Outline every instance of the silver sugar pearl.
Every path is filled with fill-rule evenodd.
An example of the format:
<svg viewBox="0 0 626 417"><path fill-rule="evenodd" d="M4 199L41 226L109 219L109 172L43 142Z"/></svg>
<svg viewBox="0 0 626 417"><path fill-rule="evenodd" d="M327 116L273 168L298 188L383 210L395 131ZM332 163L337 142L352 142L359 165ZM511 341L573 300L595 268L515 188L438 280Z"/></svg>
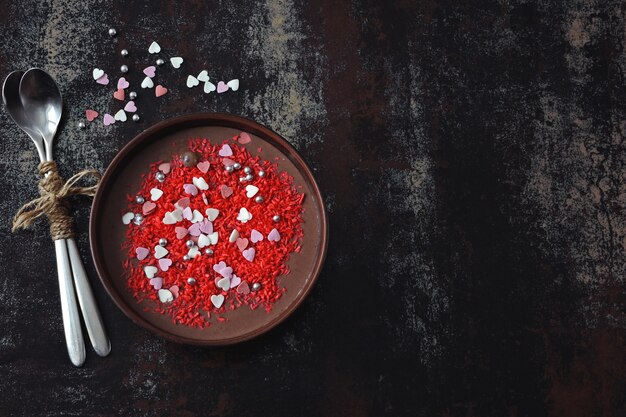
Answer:
<svg viewBox="0 0 626 417"><path fill-rule="evenodd" d="M245 178L247 182L248 181L252 181L253 179L253 175L251 174L247 174Z"/></svg>
<svg viewBox="0 0 626 417"><path fill-rule="evenodd" d="M255 199L255 200L257 203L261 203L265 200L264 199L263 197L259 195L260 196L256 196Z"/></svg>
<svg viewBox="0 0 626 417"><path fill-rule="evenodd" d="M84 122L82 121L80 121L77 126L78 126L79 130L80 128L81 130L86 128L86 126Z"/></svg>
<svg viewBox="0 0 626 417"><path fill-rule="evenodd" d="M244 173L249 174L253 173L252 172L252 169L249 167L245 167L244 169Z"/></svg>
<svg viewBox="0 0 626 417"><path fill-rule="evenodd" d="M215 253L214 252L211 248L207 248L206 250L205 248L205 254L209 256L211 256Z"/></svg>
<svg viewBox="0 0 626 417"><path fill-rule="evenodd" d="M281 220L281 216L279 215L274 215L272 218L273 221L275 222L279 222Z"/></svg>
<svg viewBox="0 0 626 417"><path fill-rule="evenodd" d="M229 165L225 167L225 171L230 173L233 172L234 169L233 166Z"/></svg>
<svg viewBox="0 0 626 417"><path fill-rule="evenodd" d="M127 57L129 55L129 51L127 49L123 49L121 50L121 54L123 57Z"/></svg>
<svg viewBox="0 0 626 417"><path fill-rule="evenodd" d="M142 223L144 219L143 215L139 213L137 213L134 218L133 221L136 225L138 225Z"/></svg>
<svg viewBox="0 0 626 417"><path fill-rule="evenodd" d="M260 177L265 177L266 174L265 171L261 170L262 171L259 171L257 175Z"/></svg>
<svg viewBox="0 0 626 417"><path fill-rule="evenodd" d="M109 36L113 37L117 35L117 33L116 29L112 28L111 27L108 31Z"/></svg>
<svg viewBox="0 0 626 417"><path fill-rule="evenodd" d="M241 164L239 163L234 163L233 166L234 169L237 170L241 169Z"/></svg>
<svg viewBox="0 0 626 417"><path fill-rule="evenodd" d="M140 195L137 195L135 198L135 202L138 204L143 204L145 201L144 197Z"/></svg>
<svg viewBox="0 0 626 417"><path fill-rule="evenodd" d="M165 179L165 174L163 172L159 171L155 174L156 181L163 182Z"/></svg>
<svg viewBox="0 0 626 417"><path fill-rule="evenodd" d="M136 114L135 113L132 117L132 120L135 122L139 122L140 118L140 116Z"/></svg>
<svg viewBox="0 0 626 417"><path fill-rule="evenodd" d="M157 66L161 66L165 64L165 61L163 59L159 58L158 60L157 58L156 64Z"/></svg>
<svg viewBox="0 0 626 417"><path fill-rule="evenodd" d="M191 259L189 255L184 255L183 258L184 261L189 261Z"/></svg>
<svg viewBox="0 0 626 417"><path fill-rule="evenodd" d="M261 288L261 284L257 282L252 285L252 289L253 291L257 291Z"/></svg>
<svg viewBox="0 0 626 417"><path fill-rule="evenodd" d="M240 176L239 181L243 183L244 182L246 181L246 177L241 177Z"/></svg>
<svg viewBox="0 0 626 417"><path fill-rule="evenodd" d="M160 238L158 243L159 243L160 246L166 246L168 244L168 240L165 238Z"/></svg>
<svg viewBox="0 0 626 417"><path fill-rule="evenodd" d="M195 244L193 240L187 240L186 242L186 246L189 248L191 248L195 246Z"/></svg>
<svg viewBox="0 0 626 417"><path fill-rule="evenodd" d="M195 284L196 283L196 279L192 277L190 277L187 279L187 283L191 285Z"/></svg>
<svg viewBox="0 0 626 417"><path fill-rule="evenodd" d="M120 67L120 71L123 73L127 73L129 69L127 65L123 65Z"/></svg>
<svg viewBox="0 0 626 417"><path fill-rule="evenodd" d="M131 91L129 94L129 98L132 100L136 99L137 97L137 93L135 91Z"/></svg>

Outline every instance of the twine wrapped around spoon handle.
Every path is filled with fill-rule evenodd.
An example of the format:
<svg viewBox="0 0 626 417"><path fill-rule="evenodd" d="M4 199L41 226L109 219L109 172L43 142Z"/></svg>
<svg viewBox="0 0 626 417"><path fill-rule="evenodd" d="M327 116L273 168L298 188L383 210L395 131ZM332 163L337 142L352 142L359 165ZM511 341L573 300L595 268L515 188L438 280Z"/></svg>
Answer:
<svg viewBox="0 0 626 417"><path fill-rule="evenodd" d="M38 184L40 196L23 205L14 216L12 231L28 228L39 218L44 215L48 217L50 224L50 233L53 240L65 239L73 237L73 231L71 218L69 214L69 205L67 198L74 195L80 195L91 196L95 195L101 175L97 170L82 170L64 182L58 171L58 166L53 160L39 163L38 170L41 177ZM80 180L90 175L98 179L95 185L85 187L75 186Z"/></svg>

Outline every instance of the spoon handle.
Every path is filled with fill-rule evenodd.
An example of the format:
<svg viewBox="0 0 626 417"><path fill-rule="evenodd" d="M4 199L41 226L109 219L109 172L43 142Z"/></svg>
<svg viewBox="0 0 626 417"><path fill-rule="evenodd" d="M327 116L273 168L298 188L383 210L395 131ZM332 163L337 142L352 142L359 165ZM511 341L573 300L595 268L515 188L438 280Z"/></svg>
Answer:
<svg viewBox="0 0 626 417"><path fill-rule="evenodd" d="M80 256L75 240L71 238L66 240L69 253L75 288L85 324L90 340L95 352L100 356L106 356L110 353L111 347L110 342L106 334L103 323Z"/></svg>
<svg viewBox="0 0 626 417"><path fill-rule="evenodd" d="M80 320L74 287L72 279L72 272L67 247L65 240L54 240L55 246L61 304L63 322L67 348L70 359L75 366L82 366L85 360L86 355Z"/></svg>

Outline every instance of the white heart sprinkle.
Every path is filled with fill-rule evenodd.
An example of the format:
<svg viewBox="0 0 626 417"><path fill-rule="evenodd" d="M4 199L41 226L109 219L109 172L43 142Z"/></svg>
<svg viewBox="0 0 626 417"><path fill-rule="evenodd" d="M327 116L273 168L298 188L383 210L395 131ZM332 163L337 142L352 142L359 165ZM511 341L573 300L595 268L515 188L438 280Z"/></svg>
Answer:
<svg viewBox="0 0 626 417"><path fill-rule="evenodd" d="M160 301L164 303L168 303L173 301L174 299L172 292L166 289L159 289L158 292L158 296Z"/></svg>
<svg viewBox="0 0 626 417"><path fill-rule="evenodd" d="M154 266L145 266L143 269L145 274L148 279L155 277L158 271L158 268Z"/></svg>
<svg viewBox="0 0 626 417"><path fill-rule="evenodd" d="M223 278L219 280L218 279L217 286L220 288L225 291L228 291L230 288L230 279L228 278Z"/></svg>
<svg viewBox="0 0 626 417"><path fill-rule="evenodd" d="M209 187L206 181L201 177L193 177L192 182L198 189L203 190L208 190Z"/></svg>
<svg viewBox="0 0 626 417"><path fill-rule="evenodd" d="M123 224L128 225L133 219L135 215L131 212L127 212L122 216L122 220Z"/></svg>
<svg viewBox="0 0 626 417"><path fill-rule="evenodd" d="M154 247L154 251L155 253L154 255L156 259L158 259L162 258L168 254L169 252L167 249L162 246L158 245Z"/></svg>
<svg viewBox="0 0 626 417"><path fill-rule="evenodd" d="M198 247L194 246L188 251L187 255L192 259L200 255L200 251L199 251Z"/></svg>
<svg viewBox="0 0 626 417"><path fill-rule="evenodd" d="M229 238L229 242L232 243L236 242L240 235L237 229L234 229L231 233L231 234Z"/></svg>
<svg viewBox="0 0 626 417"><path fill-rule="evenodd" d="M197 78L199 81L204 82L209 81L209 78L207 70L203 70L198 74Z"/></svg>
<svg viewBox="0 0 626 417"><path fill-rule="evenodd" d="M182 221L183 217L183 212L181 209L177 209L170 213L172 213L172 215L176 220L178 222Z"/></svg>
<svg viewBox="0 0 626 417"><path fill-rule="evenodd" d="M173 57L169 59L173 67L177 69L181 67L180 66L184 61L182 57Z"/></svg>
<svg viewBox="0 0 626 417"><path fill-rule="evenodd" d="M227 81L227 86L233 91L237 91L239 87L239 81L238 79L234 79L228 82Z"/></svg>
<svg viewBox="0 0 626 417"><path fill-rule="evenodd" d="M195 210L194 209L192 218L190 219L191 223L196 223L200 222L205 219L204 218L202 214L197 210Z"/></svg>
<svg viewBox="0 0 626 417"><path fill-rule="evenodd" d="M240 222L245 223L248 221L252 219L252 214L245 208L241 208L239 213L237 217L237 220L242 221Z"/></svg>
<svg viewBox="0 0 626 417"><path fill-rule="evenodd" d="M174 224L177 222L176 219L171 212L166 212L162 221L164 224L169 225Z"/></svg>
<svg viewBox="0 0 626 417"><path fill-rule="evenodd" d="M152 188L150 191L151 195L151 199L152 201L156 201L163 195L163 191L159 189L156 188Z"/></svg>
<svg viewBox="0 0 626 417"><path fill-rule="evenodd" d="M209 208L205 211L209 221L213 221L217 218L219 214L219 210L214 208Z"/></svg>
<svg viewBox="0 0 626 417"><path fill-rule="evenodd" d="M208 237L210 241L210 244L213 245L217 244L219 237L218 231L210 234L209 233Z"/></svg>
<svg viewBox="0 0 626 417"><path fill-rule="evenodd" d="M161 47L160 46L157 42L153 41L149 47L148 51L152 54L158 53L161 51Z"/></svg>
<svg viewBox="0 0 626 417"><path fill-rule="evenodd" d="M216 85L208 81L204 83L204 93L210 93L216 90Z"/></svg>
<svg viewBox="0 0 626 417"><path fill-rule="evenodd" d="M259 188L253 185L247 185L245 188L247 197L250 198L254 197L258 192L259 190Z"/></svg>
<svg viewBox="0 0 626 417"><path fill-rule="evenodd" d="M104 70L97 68L95 68L92 73L94 81L95 80L97 80L104 75Z"/></svg>
<svg viewBox="0 0 626 417"><path fill-rule="evenodd" d="M221 294L217 295L212 295L211 298L210 297L212 303L216 308L220 308L223 304L225 299L223 295Z"/></svg>
<svg viewBox="0 0 626 417"><path fill-rule="evenodd" d="M187 87L191 88L195 86L199 85L199 81L193 76L192 75L188 75L187 81L186 83Z"/></svg>
<svg viewBox="0 0 626 417"><path fill-rule="evenodd" d="M198 246L199 248L203 248L211 244L210 238L206 235L202 234L200 234L198 238Z"/></svg>
<svg viewBox="0 0 626 417"><path fill-rule="evenodd" d="M127 121L127 116L124 110L122 109L120 109L114 116L115 120L124 122Z"/></svg>
<svg viewBox="0 0 626 417"><path fill-rule="evenodd" d="M141 84L141 87L144 88L150 88L154 87L154 83L151 78L147 77L145 77Z"/></svg>

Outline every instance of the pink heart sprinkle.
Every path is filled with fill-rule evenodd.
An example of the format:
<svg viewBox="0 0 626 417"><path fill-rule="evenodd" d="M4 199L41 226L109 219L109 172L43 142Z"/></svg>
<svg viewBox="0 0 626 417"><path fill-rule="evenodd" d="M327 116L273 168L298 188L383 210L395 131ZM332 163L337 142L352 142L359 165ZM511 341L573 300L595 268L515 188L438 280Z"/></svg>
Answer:
<svg viewBox="0 0 626 417"><path fill-rule="evenodd" d="M216 276L214 280L215 286L219 288L218 282L224 278L220 276L217 277Z"/></svg>
<svg viewBox="0 0 626 417"><path fill-rule="evenodd" d="M118 80L117 87L119 89L125 89L129 87L129 83L127 81L124 77L122 77Z"/></svg>
<svg viewBox="0 0 626 417"><path fill-rule="evenodd" d="M175 285L171 287L170 286L169 291L173 294L174 298L178 298L179 294L179 287L176 285Z"/></svg>
<svg viewBox="0 0 626 417"><path fill-rule="evenodd" d="M103 118L103 124L106 126L111 125L115 123L115 121L114 117L107 113L106 113Z"/></svg>
<svg viewBox="0 0 626 417"><path fill-rule="evenodd" d="M96 82L99 84L104 85L108 85L109 83L108 75L106 74L105 74L96 80Z"/></svg>
<svg viewBox="0 0 626 417"><path fill-rule="evenodd" d="M235 161L232 160L228 158L223 158L222 163L223 161L224 166L231 166L235 164Z"/></svg>
<svg viewBox="0 0 626 417"><path fill-rule="evenodd" d="M159 277L155 277L150 279L150 284L157 290L161 289L163 284L163 279Z"/></svg>
<svg viewBox="0 0 626 417"><path fill-rule="evenodd" d="M125 93L123 89L120 89L116 90L114 94L113 93L114 98L120 101L124 101L125 97Z"/></svg>
<svg viewBox="0 0 626 417"><path fill-rule="evenodd" d="M169 90L161 85L157 85L155 89L155 95L156 97L160 97L166 94L167 94L168 91Z"/></svg>
<svg viewBox="0 0 626 417"><path fill-rule="evenodd" d="M220 273L221 270L227 267L226 263L224 261L220 261L219 263L213 265L213 268L215 272Z"/></svg>
<svg viewBox="0 0 626 417"><path fill-rule="evenodd" d="M279 241L280 239L280 235L277 229L273 228L271 231L268 235L268 241Z"/></svg>
<svg viewBox="0 0 626 417"><path fill-rule="evenodd" d="M140 261L145 259L149 254L149 249L142 247L137 247L135 251L137 255L137 259L140 260Z"/></svg>
<svg viewBox="0 0 626 417"><path fill-rule="evenodd" d="M229 88L227 84L222 81L219 81L217 87L217 93L222 93L228 91Z"/></svg>
<svg viewBox="0 0 626 417"><path fill-rule="evenodd" d="M190 231L186 228L182 227L175 227L175 230L177 239L183 239L189 232Z"/></svg>
<svg viewBox="0 0 626 417"><path fill-rule="evenodd" d="M256 243L263 240L264 238L263 234L262 234L255 229L252 229L250 237L250 240L254 243Z"/></svg>
<svg viewBox="0 0 626 417"><path fill-rule="evenodd" d="M183 218L187 219L185 220L190 220L193 218L193 214L191 209L190 207L186 207L183 211L182 216L183 214Z"/></svg>
<svg viewBox="0 0 626 417"><path fill-rule="evenodd" d="M185 193L194 196L198 194L198 189L195 185L191 184L185 184L183 185L184 191Z"/></svg>
<svg viewBox="0 0 626 417"><path fill-rule="evenodd" d="M181 209L182 209L186 208L190 206L190 201L189 197L185 197L178 200L179 201L175 204Z"/></svg>
<svg viewBox="0 0 626 417"><path fill-rule="evenodd" d="M134 102L135 101L130 101L125 105L124 110L127 112L133 113L137 111L137 108Z"/></svg>
<svg viewBox="0 0 626 417"><path fill-rule="evenodd" d="M244 238L239 238L236 240L236 244L240 251L243 251L247 247L249 242L248 239Z"/></svg>
<svg viewBox="0 0 626 417"><path fill-rule="evenodd" d="M249 284L245 281L244 281L240 283L237 288L237 293L246 295L247 294L251 293L250 292Z"/></svg>
<svg viewBox="0 0 626 417"><path fill-rule="evenodd" d="M205 220L199 223L201 232L208 235L213 233L213 224L207 219L205 219Z"/></svg>
<svg viewBox="0 0 626 417"><path fill-rule="evenodd" d="M91 122L97 118L99 114L99 113L93 110L86 110L85 114L88 121Z"/></svg>
<svg viewBox="0 0 626 417"><path fill-rule="evenodd" d="M155 66L150 66L146 68L143 71L144 74L149 77L152 78L155 76L155 72L156 68Z"/></svg>
<svg viewBox="0 0 626 417"><path fill-rule="evenodd" d="M226 267L217 272L225 278L229 278L229 280L232 276L232 273L233 271L231 267Z"/></svg>
<svg viewBox="0 0 626 417"><path fill-rule="evenodd" d="M241 144L246 144L251 142L251 139L250 135L245 132L242 132L239 134L238 141Z"/></svg>
<svg viewBox="0 0 626 417"><path fill-rule="evenodd" d="M222 185L220 188L221 195L225 198L227 198L233 194L233 190L229 187L226 185Z"/></svg>
<svg viewBox="0 0 626 417"><path fill-rule="evenodd" d="M144 215L145 215L149 214L155 210L156 209L156 205L154 202L150 201L147 201L143 204L142 209Z"/></svg>
<svg viewBox="0 0 626 417"><path fill-rule="evenodd" d="M207 173L210 167L210 162L206 161L202 161L204 162L199 162L197 165L197 167L201 172L206 173Z"/></svg>
<svg viewBox="0 0 626 417"><path fill-rule="evenodd" d="M201 224L199 223L193 223L189 228L189 234L192 236L200 236L201 232Z"/></svg>
<svg viewBox="0 0 626 417"><path fill-rule="evenodd" d="M230 285L230 287L231 289L237 287L241 282L241 278L233 274L231 278Z"/></svg>
<svg viewBox="0 0 626 417"><path fill-rule="evenodd" d="M225 157L232 156L233 154L231 147L227 144L224 144L218 152L220 156Z"/></svg>
<svg viewBox="0 0 626 417"><path fill-rule="evenodd" d="M256 251L255 250L253 247L247 249L242 252L243 256L247 261L252 262L254 259Z"/></svg>
<svg viewBox="0 0 626 417"><path fill-rule="evenodd" d="M158 260L159 266L163 272L167 271L172 264L172 262L170 259L166 258L162 258Z"/></svg>

